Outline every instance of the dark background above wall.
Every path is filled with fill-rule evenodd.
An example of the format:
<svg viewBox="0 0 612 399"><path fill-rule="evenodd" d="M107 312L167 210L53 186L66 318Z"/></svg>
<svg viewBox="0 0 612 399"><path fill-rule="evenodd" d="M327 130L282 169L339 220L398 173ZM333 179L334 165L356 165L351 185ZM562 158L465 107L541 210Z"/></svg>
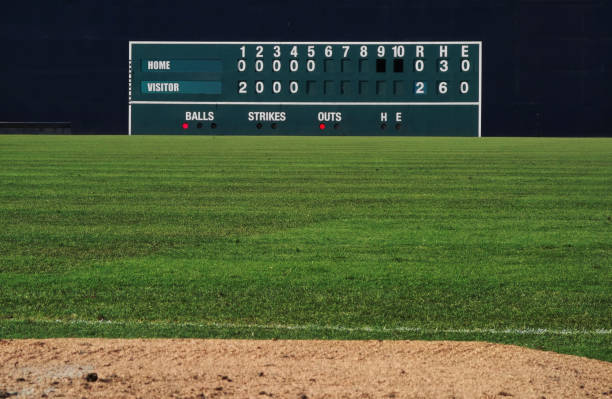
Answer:
<svg viewBox="0 0 612 399"><path fill-rule="evenodd" d="M288 3L283 1L206 2L202 1L110 1L88 2L57 0L52 1L4 3L0 19L0 36L3 52L0 68L0 121L71 122L73 133L127 133L128 72L128 41L133 40L336 41L483 40L483 136L612 136L612 76L612 4L607 1L526 0L522 1L341 1Z"/></svg>

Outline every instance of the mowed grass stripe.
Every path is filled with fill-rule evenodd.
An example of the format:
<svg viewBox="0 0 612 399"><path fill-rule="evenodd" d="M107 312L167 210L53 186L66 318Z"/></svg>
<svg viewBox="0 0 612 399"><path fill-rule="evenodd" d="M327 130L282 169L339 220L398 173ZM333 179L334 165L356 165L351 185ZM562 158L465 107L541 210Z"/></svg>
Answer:
<svg viewBox="0 0 612 399"><path fill-rule="evenodd" d="M363 338L401 338L409 335L383 332L382 328L425 329L420 338L448 338L449 331L549 329L585 331L610 330L612 301L612 140L600 139L493 139L330 137L41 137L0 137L0 333L4 336L39 336L42 329L9 320L110 320L129 324L119 329L93 325L59 330L71 335L141 332L147 334L225 336L221 327L198 329L183 323L253 326L317 324L348 328L373 327ZM538 340L537 347L612 359L610 336L562 343ZM139 322L178 323L176 329L137 326ZM324 338L356 337L332 330L319 333ZM517 334L510 343L536 345ZM231 335L251 336L246 328L233 328ZM482 333L462 334L460 339L484 339ZM280 329L276 335L296 337ZM302 337L318 337L315 329Z"/></svg>

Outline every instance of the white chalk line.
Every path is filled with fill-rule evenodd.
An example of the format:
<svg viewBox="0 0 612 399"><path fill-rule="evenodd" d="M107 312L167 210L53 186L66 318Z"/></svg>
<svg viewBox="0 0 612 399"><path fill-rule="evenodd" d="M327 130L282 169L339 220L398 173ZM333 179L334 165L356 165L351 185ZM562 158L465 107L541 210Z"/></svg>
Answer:
<svg viewBox="0 0 612 399"><path fill-rule="evenodd" d="M513 335L558 335L565 336L588 335L612 335L612 329L595 329L591 330L579 329L521 328L504 328L500 329L490 328L443 328L399 327L380 327L364 326L354 327L308 324L301 325L281 324L249 324L212 322L208 323L156 321L123 321L103 320L99 321L91 320L55 320L33 319L11 319L3 321L63 324L102 325L108 325L131 326L135 325L161 327L219 328L224 329L234 329L293 330L305 330L376 333L407 333L430 334L466 334Z"/></svg>

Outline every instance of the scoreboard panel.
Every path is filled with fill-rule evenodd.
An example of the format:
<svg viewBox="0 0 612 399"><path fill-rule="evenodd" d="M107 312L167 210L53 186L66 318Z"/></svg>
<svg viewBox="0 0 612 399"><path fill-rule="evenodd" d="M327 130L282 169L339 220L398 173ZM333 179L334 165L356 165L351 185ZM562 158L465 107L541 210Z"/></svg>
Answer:
<svg viewBox="0 0 612 399"><path fill-rule="evenodd" d="M129 42L129 134L162 134L195 135L203 134L274 135L481 136L482 42Z"/></svg>

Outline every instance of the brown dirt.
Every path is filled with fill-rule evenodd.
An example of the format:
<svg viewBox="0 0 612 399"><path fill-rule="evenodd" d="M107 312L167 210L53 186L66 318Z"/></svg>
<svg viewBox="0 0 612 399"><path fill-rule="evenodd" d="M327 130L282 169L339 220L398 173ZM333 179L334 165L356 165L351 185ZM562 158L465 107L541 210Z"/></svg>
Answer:
<svg viewBox="0 0 612 399"><path fill-rule="evenodd" d="M42 340L0 340L0 397L35 397L104 398L143 397L216 398L230 396L244 398L541 398L612 397L612 363L512 346L474 342L368 341L296 341L194 340L46 339Z"/></svg>

